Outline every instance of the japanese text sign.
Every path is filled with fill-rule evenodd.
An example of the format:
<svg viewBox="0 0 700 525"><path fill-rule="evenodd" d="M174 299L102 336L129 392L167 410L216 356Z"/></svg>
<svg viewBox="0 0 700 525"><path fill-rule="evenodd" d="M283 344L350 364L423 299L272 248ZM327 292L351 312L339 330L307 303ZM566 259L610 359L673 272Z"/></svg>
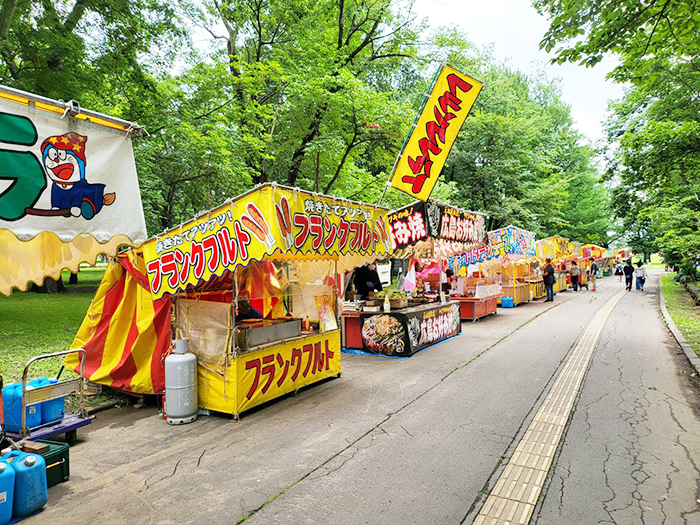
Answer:
<svg viewBox="0 0 700 525"><path fill-rule="evenodd" d="M332 258L347 254L376 255L380 257L388 253L392 248L384 209L271 185L266 186L211 211L190 222L148 241L144 246L144 254L154 299L166 293L174 294L224 273L253 260L259 261L272 254L283 254L290 258Z"/></svg>
<svg viewBox="0 0 700 525"><path fill-rule="evenodd" d="M245 354L236 360L238 382L237 405L240 412L325 378L337 375L341 370L340 333L336 330L323 334L315 335Z"/></svg>
<svg viewBox="0 0 700 525"><path fill-rule="evenodd" d="M488 232L489 244L497 245L503 242L505 253L513 259L524 258L536 255L536 244L534 232L527 231L513 226L509 226L498 230Z"/></svg>
<svg viewBox="0 0 700 525"><path fill-rule="evenodd" d="M389 213L388 218L393 250L400 250L426 239L430 238L459 243L466 245L480 243L485 235L484 216L480 214L464 211L438 202L431 199L426 202L417 202L411 205Z"/></svg>
<svg viewBox="0 0 700 525"><path fill-rule="evenodd" d="M425 201L429 198L446 161L447 157L461 127L482 88L482 83L445 65L440 72L413 130L400 155L391 180L391 185L417 199Z"/></svg>

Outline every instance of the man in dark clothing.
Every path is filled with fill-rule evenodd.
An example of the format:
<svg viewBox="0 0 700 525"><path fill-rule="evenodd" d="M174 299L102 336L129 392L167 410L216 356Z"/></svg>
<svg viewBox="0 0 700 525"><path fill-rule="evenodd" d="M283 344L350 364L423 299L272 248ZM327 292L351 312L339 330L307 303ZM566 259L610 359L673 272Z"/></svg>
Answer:
<svg viewBox="0 0 700 525"><path fill-rule="evenodd" d="M365 300L369 298L369 293L373 291L382 291L383 288L374 264L369 265L365 265L356 269L353 281L356 289L363 299Z"/></svg>
<svg viewBox="0 0 700 525"><path fill-rule="evenodd" d="M628 259L623 269L623 273L625 277L626 287L626 291L631 291L634 272L634 268L632 264L631 259Z"/></svg>
<svg viewBox="0 0 700 525"><path fill-rule="evenodd" d="M262 314L256 309L251 307L250 300L246 297L240 297L237 302L237 311L235 321L238 322L245 320L256 319L263 319Z"/></svg>
<svg viewBox="0 0 700 525"><path fill-rule="evenodd" d="M544 272L543 279L547 293L547 298L544 302L552 302L554 299L554 293L555 271L554 267L551 263L551 259L546 259L546 265L544 268Z"/></svg>

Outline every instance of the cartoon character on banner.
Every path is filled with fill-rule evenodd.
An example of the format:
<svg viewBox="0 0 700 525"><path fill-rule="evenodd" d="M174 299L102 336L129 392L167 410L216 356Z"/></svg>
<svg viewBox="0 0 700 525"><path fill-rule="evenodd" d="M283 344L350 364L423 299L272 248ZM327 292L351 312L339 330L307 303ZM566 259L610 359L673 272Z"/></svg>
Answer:
<svg viewBox="0 0 700 525"><path fill-rule="evenodd" d="M51 193L51 210L45 210L34 208L27 208L25 212L31 215L50 216L81 217L90 220L102 210L103 206L108 206L114 203L116 197L116 193L104 193L105 184L89 183L86 178L86 144L88 137L72 132L58 136L52 136L45 139L41 146L42 164L49 178L52 182Z"/></svg>

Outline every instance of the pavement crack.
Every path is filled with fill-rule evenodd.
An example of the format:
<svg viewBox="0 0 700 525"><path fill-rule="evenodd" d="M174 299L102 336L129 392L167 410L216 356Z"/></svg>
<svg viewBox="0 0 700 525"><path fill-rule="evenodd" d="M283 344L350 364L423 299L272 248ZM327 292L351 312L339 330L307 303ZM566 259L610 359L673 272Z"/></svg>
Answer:
<svg viewBox="0 0 700 525"><path fill-rule="evenodd" d="M406 428L401 425L398 425L412 438L414 437Z"/></svg>
<svg viewBox="0 0 700 525"><path fill-rule="evenodd" d="M165 476L154 482L150 484L147 483L148 479L152 478L148 478L144 483L144 489L143 487L141 491L146 490L160 482L164 480L172 477L175 475L180 464L185 458L180 458L176 463L171 474Z"/></svg>

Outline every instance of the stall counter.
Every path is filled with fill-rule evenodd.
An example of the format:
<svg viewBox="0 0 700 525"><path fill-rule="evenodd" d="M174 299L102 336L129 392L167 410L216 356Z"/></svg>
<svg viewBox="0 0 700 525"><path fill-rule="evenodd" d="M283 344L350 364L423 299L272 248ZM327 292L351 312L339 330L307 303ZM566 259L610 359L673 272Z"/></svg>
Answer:
<svg viewBox="0 0 700 525"><path fill-rule="evenodd" d="M475 321L484 317L497 313L497 304L498 296L493 296L481 298L457 296L453 296L451 300L459 302L460 306L460 316L462 321L466 320Z"/></svg>
<svg viewBox="0 0 700 525"><path fill-rule="evenodd" d="M461 333L460 304L452 301L444 303L436 302L418 306L374 313L370 312L342 312L343 339L344 347L352 349L360 349L369 353L393 356L409 356L431 345Z"/></svg>
<svg viewBox="0 0 700 525"><path fill-rule="evenodd" d="M533 299L540 299L546 297L546 290L543 279L529 280L530 289Z"/></svg>
<svg viewBox="0 0 700 525"><path fill-rule="evenodd" d="M502 297L512 297L514 306L520 304L529 302L530 285L527 283L511 283L507 284L503 284L501 298L497 299L500 306Z"/></svg>

